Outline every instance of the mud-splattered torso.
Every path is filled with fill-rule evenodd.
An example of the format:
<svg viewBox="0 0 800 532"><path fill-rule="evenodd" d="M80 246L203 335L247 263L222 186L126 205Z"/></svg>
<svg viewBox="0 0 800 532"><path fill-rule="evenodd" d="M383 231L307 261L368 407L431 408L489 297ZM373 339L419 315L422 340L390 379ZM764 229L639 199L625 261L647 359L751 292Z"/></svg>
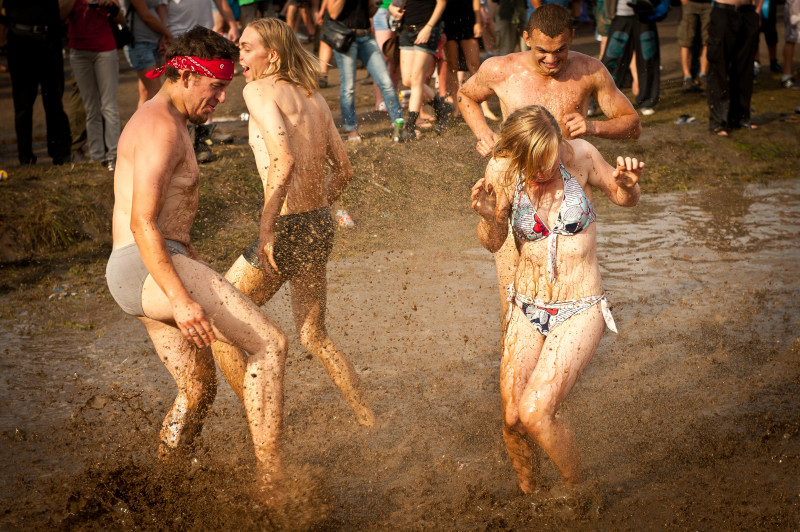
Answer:
<svg viewBox="0 0 800 532"><path fill-rule="evenodd" d="M597 93L596 80L593 72L594 62L592 58L576 52L569 52L569 61L564 71L553 77L543 76L535 70L530 61L529 53L522 52L495 59L499 63L488 73L491 77L487 79L488 85L500 99L503 116L506 117L518 109L531 105L540 105L546 108L556 119L565 132L565 116L576 113L586 116L591 97Z"/></svg>

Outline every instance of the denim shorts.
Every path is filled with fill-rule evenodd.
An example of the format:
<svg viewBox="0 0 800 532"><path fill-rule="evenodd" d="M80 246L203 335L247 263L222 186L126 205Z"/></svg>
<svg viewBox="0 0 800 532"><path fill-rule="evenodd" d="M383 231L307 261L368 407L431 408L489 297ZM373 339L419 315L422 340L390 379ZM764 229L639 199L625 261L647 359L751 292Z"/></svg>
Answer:
<svg viewBox="0 0 800 532"><path fill-rule="evenodd" d="M133 45L124 47L124 53L126 58L133 69L138 71L154 67L160 63L161 58L158 52L158 45L144 42L138 42Z"/></svg>
<svg viewBox="0 0 800 532"><path fill-rule="evenodd" d="M422 26L415 27L401 26L398 42L400 50L418 50L433 55L437 54L439 43L441 39L442 31L441 24L437 24L432 31L429 39L426 43L420 44L415 44L414 42L422 28Z"/></svg>

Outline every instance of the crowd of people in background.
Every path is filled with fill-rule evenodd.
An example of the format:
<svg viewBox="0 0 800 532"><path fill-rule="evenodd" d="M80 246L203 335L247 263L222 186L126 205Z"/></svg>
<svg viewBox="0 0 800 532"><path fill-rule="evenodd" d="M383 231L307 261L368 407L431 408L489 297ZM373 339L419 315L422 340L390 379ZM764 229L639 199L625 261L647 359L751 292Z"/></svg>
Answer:
<svg viewBox="0 0 800 532"><path fill-rule="evenodd" d="M428 129L441 134L460 113L454 97L465 79L476 74L483 59L529 49L526 28L531 13L545 3L559 4L568 9L576 22L593 24L600 47L599 57L619 88L630 87L637 110L645 116L655 113L659 102L661 64L658 25L671 7L681 11L677 35L684 93L706 93L711 132L724 136L737 127L751 129L750 104L754 84L763 69L781 76L781 87L797 89L792 69L794 46L800 36L800 0L783 0L784 42L782 63L778 56L777 14L780 0L261 0L49 0L40 3L2 0L0 52L6 55L12 82L19 161L23 166L37 163L32 147L32 114L38 89L41 93L46 116L48 154L56 165L71 161L94 161L113 172L121 123L117 95L120 61L126 61L138 76L138 107L158 92L162 81L146 77L147 72L163 63L164 52L173 40L198 24L237 42L247 24L264 16L284 19L304 45L315 51L320 67L319 88L325 88L337 82L328 75L333 65L337 66L342 129L347 141L360 142L354 103L358 62L368 70L375 89L375 110L386 111L393 140L407 142L421 138ZM233 139L216 131L212 120L191 128L197 161L203 163L215 160L211 146ZM337 23L354 34L346 48L333 49L325 37L326 26ZM70 61L72 97L66 113L62 101L65 89L64 57ZM133 38L123 46L115 39L117 25L126 25ZM762 70L759 40L763 32L768 61ZM488 121L500 120L484 101L481 109ZM587 116L602 112L593 100Z"/></svg>

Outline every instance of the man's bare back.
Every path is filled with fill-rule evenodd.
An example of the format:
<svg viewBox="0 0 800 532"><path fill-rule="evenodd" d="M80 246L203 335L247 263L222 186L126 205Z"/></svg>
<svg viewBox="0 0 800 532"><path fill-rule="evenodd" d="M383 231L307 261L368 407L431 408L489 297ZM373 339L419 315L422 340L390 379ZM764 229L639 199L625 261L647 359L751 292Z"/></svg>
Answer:
<svg viewBox="0 0 800 532"><path fill-rule="evenodd" d="M329 209L353 176L343 143L337 131L327 104L317 91L317 59L301 47L292 29L285 23L276 19L265 18L250 23L240 38L240 61L247 84L243 93L250 116L250 143L264 187L265 194L258 239L242 253L226 274L226 278L260 306L270 299L284 283L290 282L293 315L301 344L320 361L362 425L374 425L375 416L366 399L353 366L329 338L325 325L325 312L327 293L326 267L333 245L335 225ZM246 373L243 350L217 342L212 349L220 367L237 393L242 396L242 388L237 386Z"/></svg>
<svg viewBox="0 0 800 532"><path fill-rule="evenodd" d="M327 175L324 170L331 151L339 148L342 152L334 155L344 155L343 149L328 106L323 97L317 92L310 96L301 87L269 77L256 80L246 85L243 94L249 109L263 109L263 115L253 117L249 124L249 142L254 154L262 181L267 186L270 164L282 166L278 170L282 173L286 170L287 160L278 154L287 149L291 154L286 196L280 210L281 215L305 212L330 204L326 193ZM268 149L269 137L273 137L273 152L272 157ZM342 157L333 157L336 161Z"/></svg>

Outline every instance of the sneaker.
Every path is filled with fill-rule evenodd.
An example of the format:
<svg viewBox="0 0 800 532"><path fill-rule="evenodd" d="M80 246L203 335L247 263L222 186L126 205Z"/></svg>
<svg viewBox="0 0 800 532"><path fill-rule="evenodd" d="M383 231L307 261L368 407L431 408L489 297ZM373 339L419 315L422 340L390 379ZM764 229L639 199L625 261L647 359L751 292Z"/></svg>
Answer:
<svg viewBox="0 0 800 532"><path fill-rule="evenodd" d="M599 107L597 103L594 99L591 99L587 112L587 117L592 117L599 116L603 114Z"/></svg>
<svg viewBox="0 0 800 532"><path fill-rule="evenodd" d="M682 84L682 92L687 93L694 92L695 88L695 84L693 78L690 76L684 76Z"/></svg>
<svg viewBox="0 0 800 532"><path fill-rule="evenodd" d="M656 111L652 108L642 108L641 111L642 115L646 116L650 116L654 114L655 112Z"/></svg>
<svg viewBox="0 0 800 532"><path fill-rule="evenodd" d="M771 60L770 65L770 69L772 73L782 73L783 69L781 65L779 64L777 60Z"/></svg>
<svg viewBox="0 0 800 532"><path fill-rule="evenodd" d="M761 67L760 62L756 61L755 60L753 67L754 77L758 77L760 73L761 69Z"/></svg>
<svg viewBox="0 0 800 532"><path fill-rule="evenodd" d="M198 163L203 164L212 162L217 159L209 147L209 146L204 143L200 143L195 145L195 151L196 159Z"/></svg>
<svg viewBox="0 0 800 532"><path fill-rule="evenodd" d="M383 101L381 101L377 107L377 109L376 110L380 112L388 112L387 110L386 103Z"/></svg>
<svg viewBox="0 0 800 532"><path fill-rule="evenodd" d="M794 90L800 89L793 77L787 77L789 78L782 79L781 82L781 87L787 89L796 89Z"/></svg>
<svg viewBox="0 0 800 532"><path fill-rule="evenodd" d="M232 144L234 141L234 137L231 133L220 132L212 135L210 139L213 143L222 144Z"/></svg>
<svg viewBox="0 0 800 532"><path fill-rule="evenodd" d="M115 170L115 161L110 159L109 160L103 161L102 164L109 172L114 172Z"/></svg>
<svg viewBox="0 0 800 532"><path fill-rule="evenodd" d="M198 145L203 144L210 146L213 144L211 137L212 134L216 128L215 122L210 124L203 124L194 126L194 140L195 148L196 150Z"/></svg>
<svg viewBox="0 0 800 532"><path fill-rule="evenodd" d="M707 81L708 77L706 73L700 73L697 78L696 83L697 88L701 91L705 91L707 85Z"/></svg>

